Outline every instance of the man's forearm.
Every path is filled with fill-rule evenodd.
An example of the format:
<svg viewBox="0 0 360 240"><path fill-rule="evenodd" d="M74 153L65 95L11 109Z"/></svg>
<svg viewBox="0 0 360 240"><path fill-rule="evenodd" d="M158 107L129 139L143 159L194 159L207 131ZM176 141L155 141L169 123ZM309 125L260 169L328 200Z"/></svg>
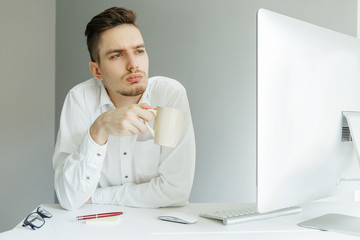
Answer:
<svg viewBox="0 0 360 240"><path fill-rule="evenodd" d="M56 153L54 158L55 164L55 188L60 204L66 209L72 209L80 207L83 204L91 197L97 186L101 175L101 171L106 152L106 146L99 146L93 141L88 132L84 137L84 138L78 149L71 154L65 156L65 153L57 153L62 149L56 149Z"/></svg>

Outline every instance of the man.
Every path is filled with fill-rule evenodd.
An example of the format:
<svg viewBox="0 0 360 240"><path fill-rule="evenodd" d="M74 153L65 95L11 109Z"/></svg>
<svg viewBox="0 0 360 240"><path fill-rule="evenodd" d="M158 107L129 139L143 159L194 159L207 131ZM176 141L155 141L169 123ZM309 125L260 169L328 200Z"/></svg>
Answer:
<svg viewBox="0 0 360 240"><path fill-rule="evenodd" d="M85 203L104 204L115 204L138 207L150 207L181 206L187 203L193 182L195 163L195 141L190 111L185 89L178 81L164 77L148 78L148 58L144 42L139 29L135 24L135 12L123 8L113 7L95 16L86 27L87 44L91 59L89 66L94 78L81 83L70 90L64 102L53 160L55 175L55 188L59 202L64 208L69 210L78 208ZM153 126L153 114L146 109L155 109L158 105L179 109L187 113L182 135L177 146L172 148L155 145L151 135L144 122L148 121Z"/></svg>

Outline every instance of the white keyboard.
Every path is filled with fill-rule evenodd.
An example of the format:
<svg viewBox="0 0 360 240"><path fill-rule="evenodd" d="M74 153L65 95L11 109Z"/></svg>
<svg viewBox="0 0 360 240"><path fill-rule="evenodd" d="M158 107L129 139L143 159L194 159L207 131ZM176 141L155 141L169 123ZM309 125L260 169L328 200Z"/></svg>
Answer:
<svg viewBox="0 0 360 240"><path fill-rule="evenodd" d="M292 214L297 213L302 211L303 210L299 207L289 207L291 208L287 208L274 211L265 213L261 213L257 212L256 208L234 209L230 210L226 210L200 214L201 217L222 220L224 225L226 225L245 222L259 220Z"/></svg>

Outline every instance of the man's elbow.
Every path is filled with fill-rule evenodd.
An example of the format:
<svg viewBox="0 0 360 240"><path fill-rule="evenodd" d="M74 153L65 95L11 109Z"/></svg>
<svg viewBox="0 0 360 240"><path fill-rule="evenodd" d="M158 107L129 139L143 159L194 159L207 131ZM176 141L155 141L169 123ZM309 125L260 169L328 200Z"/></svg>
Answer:
<svg viewBox="0 0 360 240"><path fill-rule="evenodd" d="M70 210L75 210L81 207L84 203L80 202L81 201L76 201L74 197L73 200L68 194L64 193L59 193L57 190L56 193L60 206L66 210L72 211Z"/></svg>
<svg viewBox="0 0 360 240"><path fill-rule="evenodd" d="M189 196L190 198L191 187L188 187L184 188L177 188L173 189L173 193L170 195L172 195L170 199L171 203L169 206L178 206L176 207L184 206L188 204Z"/></svg>
<svg viewBox="0 0 360 240"><path fill-rule="evenodd" d="M68 210L70 211L75 210L81 207L83 204L76 203L72 203L69 201L59 200L59 202L62 208L66 209L64 210Z"/></svg>

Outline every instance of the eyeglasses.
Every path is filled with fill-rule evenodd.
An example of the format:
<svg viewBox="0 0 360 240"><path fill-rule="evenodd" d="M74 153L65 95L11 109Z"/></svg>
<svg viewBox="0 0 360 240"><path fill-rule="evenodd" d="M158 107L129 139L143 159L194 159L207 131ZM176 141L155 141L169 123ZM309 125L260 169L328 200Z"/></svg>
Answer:
<svg viewBox="0 0 360 240"><path fill-rule="evenodd" d="M40 207L38 207L36 211L29 214L24 221L22 226L25 227L25 226L29 226L34 230L36 230L36 228L41 228L45 223L44 217L45 218L51 218L53 215L51 213L44 209Z"/></svg>

